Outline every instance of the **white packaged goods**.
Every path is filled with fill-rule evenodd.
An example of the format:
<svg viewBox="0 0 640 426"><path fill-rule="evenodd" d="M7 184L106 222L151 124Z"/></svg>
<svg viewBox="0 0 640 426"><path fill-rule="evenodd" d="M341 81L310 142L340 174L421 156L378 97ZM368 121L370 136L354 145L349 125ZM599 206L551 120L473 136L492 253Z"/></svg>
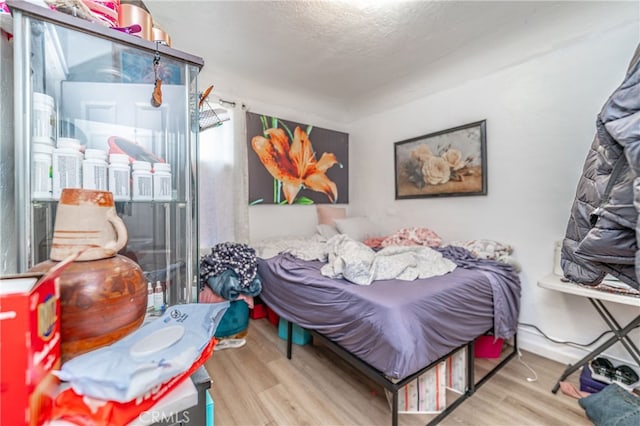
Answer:
<svg viewBox="0 0 640 426"><path fill-rule="evenodd" d="M444 361L437 364L414 380L410 382L402 388L398 390L398 413L439 413L446 409L446 362ZM387 399L391 402L391 393L386 391Z"/></svg>
<svg viewBox="0 0 640 426"><path fill-rule="evenodd" d="M133 161L132 166L132 181L133 179L132 196L132 200L153 200L153 178L151 172L151 163L144 161Z"/></svg>
<svg viewBox="0 0 640 426"><path fill-rule="evenodd" d="M112 192L115 201L126 201L130 200L130 176L129 157L125 154L110 154L109 158L108 175L108 189Z"/></svg>
<svg viewBox="0 0 640 426"><path fill-rule="evenodd" d="M172 200L172 186L171 165L167 163L154 163L153 166L154 171L153 178L153 200Z"/></svg>
<svg viewBox="0 0 640 426"><path fill-rule="evenodd" d="M54 101L53 97L42 93L34 92L33 95L33 114L32 137L42 137L50 139L51 143L55 142L56 132L56 114Z"/></svg>
<svg viewBox="0 0 640 426"><path fill-rule="evenodd" d="M84 157L82 175L83 188L88 189L105 191L108 189L107 180L107 164L106 160L107 156L106 151L97 149L86 149Z"/></svg>
<svg viewBox="0 0 640 426"><path fill-rule="evenodd" d="M466 383L467 373L466 368L467 362L466 347L464 347L446 359L447 367L447 381L446 388L461 394L466 393Z"/></svg>
<svg viewBox="0 0 640 426"><path fill-rule="evenodd" d="M34 143L32 149L32 159L33 163L32 170L32 186L33 190L32 195L34 199L50 199L52 195L52 160L54 148L50 144Z"/></svg>
<svg viewBox="0 0 640 426"><path fill-rule="evenodd" d="M81 188L81 174L82 160L81 145L79 139L69 138L58 138L57 148L53 150L52 165L52 181L53 179L52 190L54 199L59 199L62 189L67 188Z"/></svg>

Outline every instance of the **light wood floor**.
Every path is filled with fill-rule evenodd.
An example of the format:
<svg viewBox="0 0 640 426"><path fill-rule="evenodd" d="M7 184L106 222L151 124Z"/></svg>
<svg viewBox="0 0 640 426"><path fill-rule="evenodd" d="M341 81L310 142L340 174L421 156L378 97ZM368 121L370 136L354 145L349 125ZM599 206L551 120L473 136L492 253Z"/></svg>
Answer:
<svg viewBox="0 0 640 426"><path fill-rule="evenodd" d="M250 321L246 346L236 349L228 349L216 352L206 365L212 379L211 395L214 401L215 426L243 426L276 425L280 426L375 425L387 426L391 424L390 409L383 389L353 370L326 348L319 345L294 346L292 361L286 358L285 341L278 337L277 328L265 319ZM533 375L516 357L472 396L441 422L442 425L499 426L524 425L591 425L576 400L560 393L553 395L550 390L565 367L561 364L523 351L523 360L537 372L538 380L532 383L526 380ZM399 426L425 425L433 416L424 414L399 414ZM476 363L478 371L486 367L488 360L480 360ZM577 384L577 372L570 380Z"/></svg>

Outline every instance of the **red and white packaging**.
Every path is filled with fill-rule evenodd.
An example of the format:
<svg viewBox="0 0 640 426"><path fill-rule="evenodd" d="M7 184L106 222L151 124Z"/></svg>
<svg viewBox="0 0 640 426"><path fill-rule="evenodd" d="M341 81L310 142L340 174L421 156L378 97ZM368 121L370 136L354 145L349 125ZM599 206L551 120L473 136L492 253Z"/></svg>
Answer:
<svg viewBox="0 0 640 426"><path fill-rule="evenodd" d="M49 419L59 381L51 372L61 366L60 342L61 338L60 329L59 274L76 257L74 256L59 263L45 274L22 274L0 277L0 424L15 426L25 425L32 426L42 425Z"/></svg>
<svg viewBox="0 0 640 426"><path fill-rule="evenodd" d="M446 363L447 374L446 375L446 388L458 393L463 394L466 392L467 384L467 351L466 347L464 347L447 358Z"/></svg>
<svg viewBox="0 0 640 426"><path fill-rule="evenodd" d="M82 426L103 426L124 425L137 420L142 420L151 416L145 414L148 410L152 410L155 404L186 380L211 357L217 340L213 337L203 349L198 358L189 369L155 388L144 396L125 403L96 399L78 394L70 387L59 393L55 401L52 419L65 421Z"/></svg>
<svg viewBox="0 0 640 426"><path fill-rule="evenodd" d="M446 409L446 361L442 361L414 380L405 385L402 389L398 390L398 413L440 413ZM390 391L385 391L389 402L391 403L392 395Z"/></svg>

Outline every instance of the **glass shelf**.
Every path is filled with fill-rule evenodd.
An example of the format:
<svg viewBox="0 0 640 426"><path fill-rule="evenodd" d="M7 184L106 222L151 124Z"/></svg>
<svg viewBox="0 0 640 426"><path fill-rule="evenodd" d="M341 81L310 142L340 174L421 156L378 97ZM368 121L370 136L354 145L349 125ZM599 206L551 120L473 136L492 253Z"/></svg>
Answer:
<svg viewBox="0 0 640 426"><path fill-rule="evenodd" d="M161 280L167 287L168 304L183 303L191 300L192 284L198 280L197 189L197 145L198 141L197 76L203 65L202 58L27 2L8 0L14 21L14 78L16 133L16 169L22 172L16 180L16 192L28 195L18 208L18 269L24 271L48 258L57 207L56 190L65 186L112 190L100 171L100 179L87 183L82 180L90 150L108 163L111 154L122 154L129 162L142 161L170 164L170 189L173 199L116 201L116 211L125 223L129 236L128 243L119 253L137 262L153 281ZM162 102L159 107L151 104L156 78L162 80Z"/></svg>

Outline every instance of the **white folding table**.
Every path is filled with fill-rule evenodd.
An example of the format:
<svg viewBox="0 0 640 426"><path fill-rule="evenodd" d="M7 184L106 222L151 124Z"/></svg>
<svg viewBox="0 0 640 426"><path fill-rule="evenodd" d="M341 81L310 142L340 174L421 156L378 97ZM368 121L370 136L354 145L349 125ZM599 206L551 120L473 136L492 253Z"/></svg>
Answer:
<svg viewBox="0 0 640 426"><path fill-rule="evenodd" d="M560 276L552 274L545 277L538 282L539 287L560 292L588 298L588 299L610 329L615 334L600 345L575 364L569 364L551 391L555 394L559 389L559 383L564 380L591 360L619 341L626 349L638 365L640 365L640 351L634 342L628 337L629 332L640 325L640 297L635 297L631 295L612 293L581 285L571 282ZM604 304L603 301L628 305L639 308L638 315L622 328L618 322Z"/></svg>

